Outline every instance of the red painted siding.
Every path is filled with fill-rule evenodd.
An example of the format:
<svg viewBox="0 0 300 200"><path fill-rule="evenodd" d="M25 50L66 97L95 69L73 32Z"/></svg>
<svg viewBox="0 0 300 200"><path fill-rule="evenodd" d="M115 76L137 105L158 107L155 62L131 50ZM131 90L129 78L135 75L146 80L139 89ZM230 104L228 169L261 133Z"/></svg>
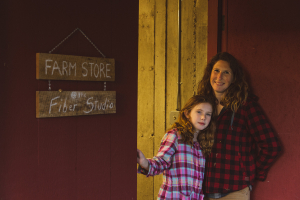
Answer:
<svg viewBox="0 0 300 200"><path fill-rule="evenodd" d="M224 4L227 6L227 15L225 12L225 19L227 23L227 41L221 41L227 44L227 48L222 48L237 57L245 67L251 87L252 91L260 98L259 102L278 135L283 145L283 153L271 168L265 182L257 182L254 186L254 190L251 194L251 200L260 199L266 200L287 199L296 199L300 194L298 180L300 176L300 152L298 149L299 134L300 126L297 119L300 118L299 106L300 92L300 87L298 75L300 72L299 64L300 40L300 13L299 15L300 1L287 1L256 0L248 1L231 0Z"/></svg>
<svg viewBox="0 0 300 200"><path fill-rule="evenodd" d="M18 0L14 1L2 0L0 4L1 11L0 62L1 69L0 78L2 88L0 104L1 125L0 142L0 199L15 200L42 200L107 199L136 199L136 167L134 155L136 150L137 104L138 12L138 1L96 0L76 1L64 0L40 1L36 0L26 1ZM116 64L116 82L107 82L107 90L117 91L117 114L41 119L35 119L35 91L43 91L48 90L48 81L36 80L35 75L35 53L47 53L52 49L77 27L83 31L108 58L115 58ZM61 54L102 57L100 53L96 50L80 32L76 32L52 53ZM55 81L51 81L52 90L74 90L82 91L103 90L103 82Z"/></svg>
<svg viewBox="0 0 300 200"><path fill-rule="evenodd" d="M218 1L216 0L209 0L208 3L208 37L207 58L208 62L217 52L217 45L218 27Z"/></svg>

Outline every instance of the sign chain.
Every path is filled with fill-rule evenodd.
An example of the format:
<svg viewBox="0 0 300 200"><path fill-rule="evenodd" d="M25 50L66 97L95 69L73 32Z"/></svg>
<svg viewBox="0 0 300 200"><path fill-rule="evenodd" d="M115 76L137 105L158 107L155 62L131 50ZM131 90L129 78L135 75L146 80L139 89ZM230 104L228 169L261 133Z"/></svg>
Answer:
<svg viewBox="0 0 300 200"><path fill-rule="evenodd" d="M52 81L48 80L48 84L49 86L48 90L51 91L51 82Z"/></svg>
<svg viewBox="0 0 300 200"><path fill-rule="evenodd" d="M81 32L82 34L94 47L104 58L106 57L97 47L87 36L81 29L77 28L72 32L57 45L50 51L48 52L51 53L64 42L72 35L77 31L77 30ZM51 82L49 79L49 91L51 91ZM104 82L104 91L106 91L106 82Z"/></svg>

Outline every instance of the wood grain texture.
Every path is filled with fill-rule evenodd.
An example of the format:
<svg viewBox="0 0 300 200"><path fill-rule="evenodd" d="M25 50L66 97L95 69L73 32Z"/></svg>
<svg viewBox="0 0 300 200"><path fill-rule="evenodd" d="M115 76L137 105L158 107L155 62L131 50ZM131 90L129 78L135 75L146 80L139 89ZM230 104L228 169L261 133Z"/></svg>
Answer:
<svg viewBox="0 0 300 200"><path fill-rule="evenodd" d="M196 19L196 25L195 29L196 39L196 50L195 48L196 56L196 84L193 89L196 93L197 91L197 86L199 82L202 78L204 73L204 70L207 64L208 40L208 1L202 0L198 0L196 3L196 13L195 11Z"/></svg>
<svg viewBox="0 0 300 200"><path fill-rule="evenodd" d="M165 103L166 97L165 93L166 87L166 37L166 0L156 0L155 24L155 84L155 93L154 106L155 104L154 113L154 119L155 117L154 126L154 156L157 153L160 146L161 140L165 133L166 127L166 107ZM156 199L160 187L162 183L162 175L154 176L154 199Z"/></svg>
<svg viewBox="0 0 300 200"><path fill-rule="evenodd" d="M36 91L36 118L62 117L71 116L87 115L106 114L116 113L116 91L61 91L63 92L55 91Z"/></svg>
<svg viewBox="0 0 300 200"><path fill-rule="evenodd" d="M181 108L184 106L188 99L189 99L195 94L194 90L196 83L196 23L197 23L195 14L196 10L195 8L196 0L190 1L182 1L182 5L181 28L181 83L182 81L181 88Z"/></svg>
<svg viewBox="0 0 300 200"><path fill-rule="evenodd" d="M207 7L201 7L208 3L204 0L181 1L182 7L182 19L181 56L179 60L178 17L178 1L168 0L162 0L148 1L144 0L140 1L139 36L139 54L138 97L138 148L141 148L145 153L146 157L150 158L156 155L161 143L161 140L167 129L170 128L170 112L177 110L178 78L178 63L181 59L181 73L179 74L181 81L181 96L182 106L196 91L196 87L199 79L202 78L202 71L206 65L207 43L207 15L207 11ZM138 199L156 199L160 187L162 183L162 175L156 175L153 179L138 175ZM149 13L154 13L154 17L149 18Z"/></svg>
<svg viewBox="0 0 300 200"><path fill-rule="evenodd" d="M40 53L36 53L36 79L53 80L66 80L89 81L115 81L115 60L111 58L86 57L80 56L66 55L54 54Z"/></svg>
<svg viewBox="0 0 300 200"><path fill-rule="evenodd" d="M167 5L167 48L166 77L166 123L167 127L170 127L170 115L169 117L170 112L176 110L177 108L177 103L178 81L178 47L179 49L178 42L178 1L176 1L168 0Z"/></svg>
<svg viewBox="0 0 300 200"><path fill-rule="evenodd" d="M154 130L154 123L153 125L154 117L154 50L154 22L155 4L155 0L139 0L139 37L138 52L139 50L138 59L138 110L137 117L138 115L137 136L137 148L141 150L147 158L153 157L154 145L153 146ZM143 175L137 174L137 199L153 199L153 178L147 178Z"/></svg>

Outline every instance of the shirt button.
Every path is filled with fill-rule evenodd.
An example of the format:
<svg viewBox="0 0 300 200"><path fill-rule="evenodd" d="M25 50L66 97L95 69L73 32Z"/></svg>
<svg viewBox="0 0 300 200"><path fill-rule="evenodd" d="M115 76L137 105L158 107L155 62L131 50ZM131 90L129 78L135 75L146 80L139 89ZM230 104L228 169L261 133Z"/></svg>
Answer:
<svg viewBox="0 0 300 200"><path fill-rule="evenodd" d="M214 163L214 168L216 165L216 163Z"/></svg>

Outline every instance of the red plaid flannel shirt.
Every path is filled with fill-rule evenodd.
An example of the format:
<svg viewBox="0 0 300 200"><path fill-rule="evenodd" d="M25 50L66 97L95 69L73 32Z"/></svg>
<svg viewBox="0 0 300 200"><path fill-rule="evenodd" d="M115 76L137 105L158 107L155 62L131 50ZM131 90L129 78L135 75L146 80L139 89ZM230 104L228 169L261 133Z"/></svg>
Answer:
<svg viewBox="0 0 300 200"><path fill-rule="evenodd" d="M217 120L217 129L215 137L215 142L211 153L206 162L205 179L203 184L204 192L207 193L227 193L239 190L253 184L254 179L265 180L267 171L270 166L281 150L280 144L271 127L257 102L252 99L248 98L247 102L234 113L229 109L223 109ZM257 155L257 152L256 143L260 149Z"/></svg>

